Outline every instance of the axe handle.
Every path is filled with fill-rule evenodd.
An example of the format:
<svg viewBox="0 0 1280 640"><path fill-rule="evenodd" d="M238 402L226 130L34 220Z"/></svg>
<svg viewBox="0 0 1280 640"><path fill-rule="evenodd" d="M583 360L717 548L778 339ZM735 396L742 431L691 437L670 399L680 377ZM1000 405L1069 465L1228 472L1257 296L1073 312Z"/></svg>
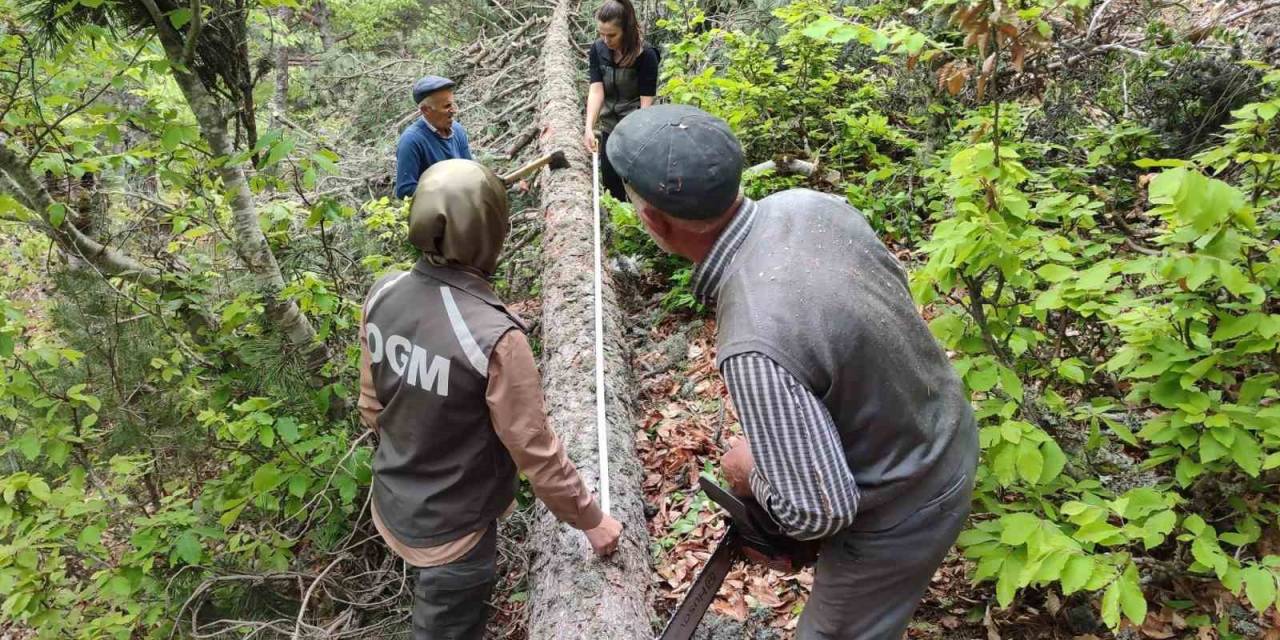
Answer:
<svg viewBox="0 0 1280 640"><path fill-rule="evenodd" d="M528 163L520 168L502 177L503 182L509 186L513 184L517 181L537 171L550 162L555 153L549 153Z"/></svg>

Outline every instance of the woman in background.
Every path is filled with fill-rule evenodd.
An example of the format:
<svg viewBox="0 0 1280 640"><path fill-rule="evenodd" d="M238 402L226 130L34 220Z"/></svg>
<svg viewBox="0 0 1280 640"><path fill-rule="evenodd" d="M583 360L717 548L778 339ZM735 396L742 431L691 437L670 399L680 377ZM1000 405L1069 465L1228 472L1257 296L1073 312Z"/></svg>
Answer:
<svg viewBox="0 0 1280 640"><path fill-rule="evenodd" d="M599 151L602 179L605 187L617 200L627 201L622 181L609 162L605 152L609 135L620 120L633 111L652 105L657 90L659 58L656 49L644 43L634 8L630 0L605 0L596 13L599 39L592 45L589 54L589 87L585 121L584 144L589 152Z"/></svg>

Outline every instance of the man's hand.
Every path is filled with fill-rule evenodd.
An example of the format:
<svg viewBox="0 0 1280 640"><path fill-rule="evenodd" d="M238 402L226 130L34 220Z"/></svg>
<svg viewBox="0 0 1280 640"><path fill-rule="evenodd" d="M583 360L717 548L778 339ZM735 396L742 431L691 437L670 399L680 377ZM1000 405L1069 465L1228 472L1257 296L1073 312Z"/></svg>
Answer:
<svg viewBox="0 0 1280 640"><path fill-rule="evenodd" d="M584 133L583 139L584 145L588 153L593 153L597 151L598 145L598 140L593 131L588 131Z"/></svg>
<svg viewBox="0 0 1280 640"><path fill-rule="evenodd" d="M616 551L623 527L621 523L609 515L605 515L597 527L584 531L586 536L597 556L604 557L608 556Z"/></svg>
<svg viewBox="0 0 1280 640"><path fill-rule="evenodd" d="M749 480L754 463L749 444L745 439L735 436L729 439L730 449L721 457L721 466L723 474L731 492L740 497L754 497Z"/></svg>

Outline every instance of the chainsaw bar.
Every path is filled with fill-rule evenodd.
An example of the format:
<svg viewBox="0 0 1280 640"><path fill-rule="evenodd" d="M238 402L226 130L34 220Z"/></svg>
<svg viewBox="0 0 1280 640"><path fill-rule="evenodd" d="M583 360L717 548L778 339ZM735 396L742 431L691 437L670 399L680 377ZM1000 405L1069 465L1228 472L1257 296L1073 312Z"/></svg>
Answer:
<svg viewBox="0 0 1280 640"><path fill-rule="evenodd" d="M704 475L699 477L699 485L708 498L727 512L729 525L711 557L686 594L673 617L657 640L688 640L693 634L711 603L734 561L742 557L751 558L744 553L745 548L754 551L771 563L776 561L790 571L796 571L815 562L818 550L818 542L793 540L783 533L764 508L751 498L735 496L717 484L714 479Z"/></svg>
<svg viewBox="0 0 1280 640"><path fill-rule="evenodd" d="M732 566L741 554L741 539L735 525L731 524L721 538L710 558L689 589L676 612L670 620L657 640L690 640Z"/></svg>

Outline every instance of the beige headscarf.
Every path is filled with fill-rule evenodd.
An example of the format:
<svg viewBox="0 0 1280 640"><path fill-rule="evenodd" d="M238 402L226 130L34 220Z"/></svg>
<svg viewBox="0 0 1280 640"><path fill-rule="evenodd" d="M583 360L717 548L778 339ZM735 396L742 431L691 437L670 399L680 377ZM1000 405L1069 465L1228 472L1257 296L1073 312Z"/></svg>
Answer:
<svg viewBox="0 0 1280 640"><path fill-rule="evenodd" d="M487 278L494 272L502 247L510 228L507 192L500 178L485 166L470 160L451 159L434 163L422 174L413 197L409 218L409 241L421 250L432 265L469 267L479 271Z"/></svg>

